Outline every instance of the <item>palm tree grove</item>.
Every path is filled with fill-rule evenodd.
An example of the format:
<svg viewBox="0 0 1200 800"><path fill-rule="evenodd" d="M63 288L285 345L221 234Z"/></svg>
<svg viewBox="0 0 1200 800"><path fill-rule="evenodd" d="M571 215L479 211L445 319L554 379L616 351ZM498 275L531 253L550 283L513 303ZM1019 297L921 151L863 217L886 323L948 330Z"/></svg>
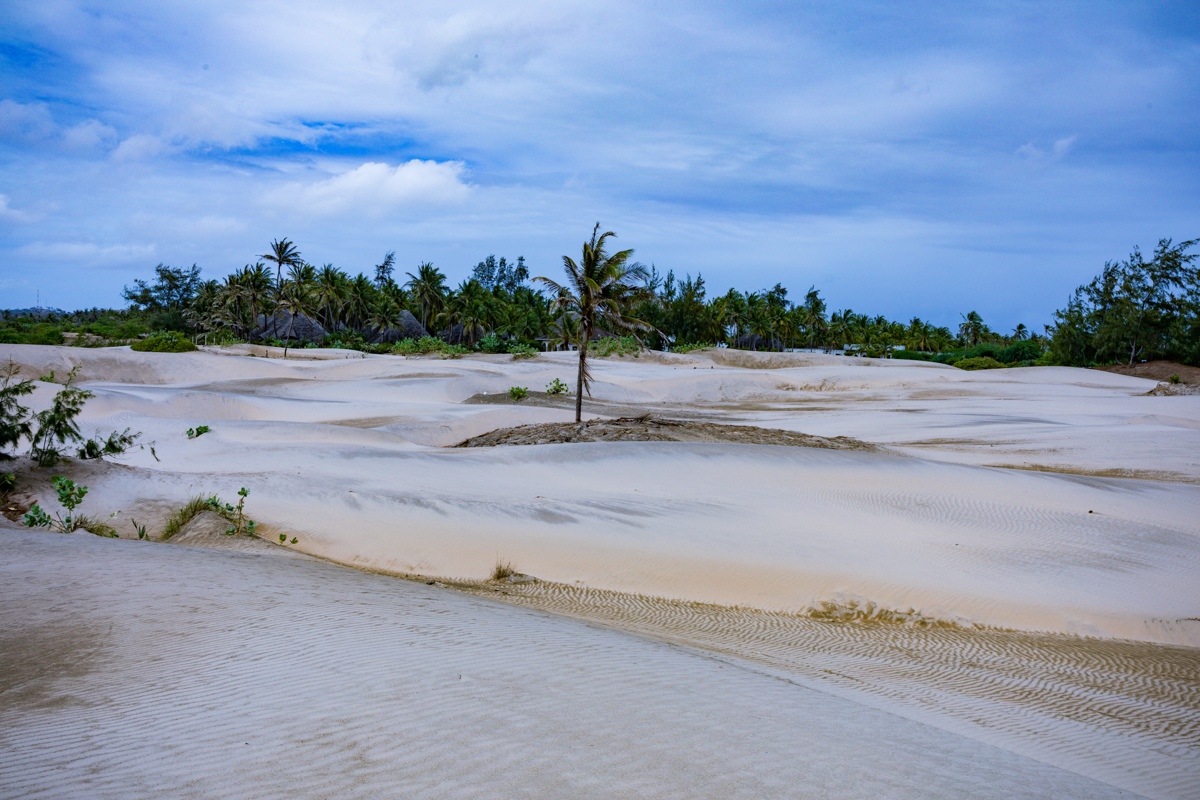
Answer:
<svg viewBox="0 0 1200 800"><path fill-rule="evenodd" d="M333 347L402 355L437 352L452 356L469 352L529 354L545 350L579 350L576 395L588 390L588 355L624 354L643 348L681 352L704 347L727 347L758 351L817 350L863 356L936 361L970 369L1041 365L1091 366L1160 359L1200 365L1200 272L1195 265L1194 241L1161 240L1149 260L1137 249L1125 260L1106 263L1093 282L1079 287L1041 332L1022 323L1010 331L995 331L972 309L946 324L920 319L894 320L849 308L833 309L815 286L796 296L780 283L760 290L732 289L710 296L703 275L681 277L632 260L633 248L610 252L617 235L596 223L577 260L564 254L562 274L532 277L524 259L487 256L456 287L429 261L397 277L393 251L368 273L351 274L331 263L310 264L292 239L277 238L253 261L219 279L203 279L200 267L177 268L159 263L151 280L137 280L123 291L129 309L27 314L5 312L0 327L0 342L58 344L71 332L75 344L98 346L163 333L198 344L265 343L285 347Z"/></svg>

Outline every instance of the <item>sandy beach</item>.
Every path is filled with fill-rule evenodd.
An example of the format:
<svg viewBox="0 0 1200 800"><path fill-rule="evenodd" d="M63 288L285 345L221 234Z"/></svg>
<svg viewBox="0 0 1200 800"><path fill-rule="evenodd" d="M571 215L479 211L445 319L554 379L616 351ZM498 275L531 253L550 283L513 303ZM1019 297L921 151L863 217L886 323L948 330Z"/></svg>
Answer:
<svg viewBox="0 0 1200 800"><path fill-rule="evenodd" d="M1087 369L1032 368L969 372L931 363L721 350L595 360L589 432L558 427L574 419L573 399L542 392L554 378L574 383L572 354L409 359L344 351L235 347L180 354L0 344L28 378L78 367L79 384L96 394L79 418L85 434L131 428L156 445L115 462L75 462L60 470L91 489L81 510L110 520L125 539L135 539L134 518L156 538L169 514L191 498L249 491L246 507L267 538L295 537L293 546L226 536L203 514L168 542L120 541L0 528L3 592L0 795L43 796L824 797L1198 797L1200 785L1200 396L1150 396L1156 381ZM22 462L20 501L52 502L51 474ZM496 562L511 563L518 581L488 581ZM46 408L57 387L40 383L29 404ZM526 401L509 399L512 385L532 390ZM192 440L183 432L200 424L212 431Z"/></svg>

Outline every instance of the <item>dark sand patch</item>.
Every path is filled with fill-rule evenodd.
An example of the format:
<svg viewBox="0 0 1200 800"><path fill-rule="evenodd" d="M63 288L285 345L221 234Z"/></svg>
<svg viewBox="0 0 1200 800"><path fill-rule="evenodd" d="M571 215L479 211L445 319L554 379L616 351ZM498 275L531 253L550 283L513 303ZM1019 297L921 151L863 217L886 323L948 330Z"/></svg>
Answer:
<svg viewBox="0 0 1200 800"><path fill-rule="evenodd" d="M1182 384L1200 385L1200 367L1187 366L1176 362L1160 360L1134 364L1130 366L1122 364L1093 368L1101 371L1167 382L1172 375L1178 375Z"/></svg>
<svg viewBox="0 0 1200 800"><path fill-rule="evenodd" d="M637 417L627 417L611 420L594 420L581 423L547 423L500 429L462 442L455 447L483 447L588 442L637 441L724 443L792 446L882 453L891 451L877 445L847 437L828 438L784 430L689 420L666 419L645 414Z"/></svg>

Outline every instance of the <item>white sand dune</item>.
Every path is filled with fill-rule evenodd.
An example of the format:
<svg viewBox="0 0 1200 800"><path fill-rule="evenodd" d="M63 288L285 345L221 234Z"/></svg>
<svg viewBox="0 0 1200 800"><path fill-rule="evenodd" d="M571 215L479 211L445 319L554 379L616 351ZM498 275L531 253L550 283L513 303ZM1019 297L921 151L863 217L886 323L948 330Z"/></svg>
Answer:
<svg viewBox="0 0 1200 800"><path fill-rule="evenodd" d="M451 450L446 446L499 427L573 420L572 398L514 405L504 400L510 385L538 390L555 378L573 383L573 355L549 354L524 362L496 356L453 360L365 357L338 351L301 361L215 352L177 354L0 345L0 360L15 359L29 376L76 366L95 396L82 415L86 433L131 427L155 442L159 459L137 451L122 465L76 462L71 473L92 489L82 510L102 517L118 509L117 529L132 536L131 517L156 527L188 497L250 490L247 508L269 533L299 537L294 550L367 570L482 579L499 559L562 588L792 613L801 647L784 654L745 625L696 622L674 639L762 662L795 680L843 693L857 680L870 703L1154 797L1193 797L1200 748L1198 676L1137 696L1140 664L1167 663L1200 645L1200 397L1148 397L1151 381L1094 371L1052 368L971 373L936 365L800 354L700 353L597 360L591 414L619 416L637 411L859 439L885 445L903 455L718 443L617 442ZM896 622L940 624L917 643L883 637L825 647L805 624L829 615ZM1008 646L998 629L1107 640L1120 656L1063 643L1071 658L1030 657L1030 679L1007 684L1001 675L1021 670L1021 658L995 655ZM588 616L558 594L538 605L666 639L675 635L644 615L614 611ZM949 666L923 669L896 666L896 649L949 656ZM598 796L662 796L634 782ZM21 477L45 500L47 474L31 471ZM1099 719L1106 714L1141 720L1133 732ZM1120 676L1086 688L1086 676L1096 669ZM55 388L41 384L31 404L45 408ZM697 791L711 796L742 792L714 782ZM192 441L182 432L201 423L213 431ZM977 654L987 667L976 676L964 653ZM774 770L755 760L749 771L761 778ZM1142 737L1121 756L1121 740ZM1066 796L1101 796L1073 788Z"/></svg>
<svg viewBox="0 0 1200 800"><path fill-rule="evenodd" d="M955 798L1134 797L1112 786L838 697L739 661L415 584L314 562L0 529L0 600L6 609L0 649L0 795L5 797L174 798L390 797L705 798L819 797Z"/></svg>

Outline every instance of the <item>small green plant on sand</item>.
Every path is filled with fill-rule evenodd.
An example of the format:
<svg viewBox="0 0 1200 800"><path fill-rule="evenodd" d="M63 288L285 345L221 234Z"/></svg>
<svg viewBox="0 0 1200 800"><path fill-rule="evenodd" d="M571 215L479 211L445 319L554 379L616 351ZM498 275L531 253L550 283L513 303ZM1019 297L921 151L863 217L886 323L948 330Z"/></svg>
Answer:
<svg viewBox="0 0 1200 800"><path fill-rule="evenodd" d="M554 378L550 384L547 384L546 393L552 395L569 394L569 386L557 378Z"/></svg>
<svg viewBox="0 0 1200 800"><path fill-rule="evenodd" d="M137 534L138 540L146 540L148 537L146 526L143 524L138 524L135 518L132 522L134 528Z"/></svg>
<svg viewBox="0 0 1200 800"><path fill-rule="evenodd" d="M525 387L514 386L508 390L508 394L513 401L518 402L528 396L528 389Z"/></svg>
<svg viewBox="0 0 1200 800"><path fill-rule="evenodd" d="M533 347L526 345L510 345L508 349L509 353L511 353L514 360L523 359L527 359L536 357L538 353Z"/></svg>
<svg viewBox="0 0 1200 800"><path fill-rule="evenodd" d="M194 439L210 431L210 427L205 425L201 425L194 428L189 428L186 433L188 439Z"/></svg>
<svg viewBox="0 0 1200 800"><path fill-rule="evenodd" d="M1169 383L1174 384L1178 384L1182 381L1178 374L1174 374L1168 377Z"/></svg>
<svg viewBox="0 0 1200 800"><path fill-rule="evenodd" d="M28 527L39 527L62 533L69 533L81 528L100 536L116 538L116 532L106 524L83 515L74 513L78 505L82 502L88 491L87 487L78 485L73 481L60 475L52 479L60 505L66 510L66 517L58 513L51 516L36 503L24 517L24 524Z"/></svg>
<svg viewBox="0 0 1200 800"><path fill-rule="evenodd" d="M244 509L245 499L250 492L243 486L238 492L239 501L236 507L226 503L222 504L219 498L215 496L209 499L209 505L213 507L230 521L233 525L225 531L225 535L238 535L244 533L255 535L256 523L244 515Z"/></svg>

